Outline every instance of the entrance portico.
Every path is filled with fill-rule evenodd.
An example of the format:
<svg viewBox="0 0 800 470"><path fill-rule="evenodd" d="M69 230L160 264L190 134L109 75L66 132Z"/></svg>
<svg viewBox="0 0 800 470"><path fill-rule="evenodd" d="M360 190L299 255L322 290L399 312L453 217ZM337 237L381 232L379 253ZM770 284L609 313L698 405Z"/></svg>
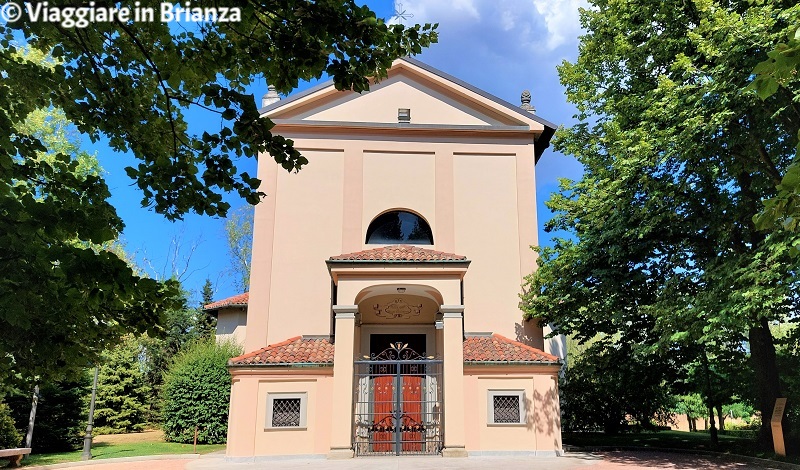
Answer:
<svg viewBox="0 0 800 470"><path fill-rule="evenodd" d="M333 257L327 262L334 285L336 321L336 361L356 360L356 394L353 394L353 367L334 367L334 399L343 405L341 409L355 410L346 425L336 425L332 432L330 458L351 457L354 449L363 454L441 453L446 456L466 456L463 431L463 418L459 418L463 403L463 331L462 282L470 262L466 257L409 246L393 246ZM402 413L404 400L415 402L406 406L415 409L413 416ZM337 411L333 421L345 418L343 411ZM339 314L345 311L353 313L353 321ZM349 438L351 445L344 450L344 444ZM454 410L448 414L444 402ZM383 442L395 436L396 442ZM379 365L373 361L389 361Z"/></svg>

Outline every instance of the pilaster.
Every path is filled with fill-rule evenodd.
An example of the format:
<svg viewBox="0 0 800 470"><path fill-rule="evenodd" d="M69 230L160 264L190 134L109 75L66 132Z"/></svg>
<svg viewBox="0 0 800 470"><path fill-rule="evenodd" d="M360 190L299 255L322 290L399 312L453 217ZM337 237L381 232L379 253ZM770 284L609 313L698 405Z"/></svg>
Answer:
<svg viewBox="0 0 800 470"><path fill-rule="evenodd" d="M343 459L352 458L354 454L352 447L353 395L355 344L355 318L359 307L355 305L334 305L333 309L335 316L335 344L333 376L331 443L327 459Z"/></svg>
<svg viewBox="0 0 800 470"><path fill-rule="evenodd" d="M444 421L445 425L443 457L464 457L468 456L465 446L465 424L464 415L466 410L464 400L463 343L463 305L441 305L440 310L443 315L443 330L444 348L443 363L444 397Z"/></svg>

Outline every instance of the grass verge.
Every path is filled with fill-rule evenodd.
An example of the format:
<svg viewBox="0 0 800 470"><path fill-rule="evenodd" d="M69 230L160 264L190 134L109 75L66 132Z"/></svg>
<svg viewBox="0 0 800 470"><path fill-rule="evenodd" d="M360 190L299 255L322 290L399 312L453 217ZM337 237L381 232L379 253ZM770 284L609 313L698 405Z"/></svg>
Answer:
<svg viewBox="0 0 800 470"><path fill-rule="evenodd" d="M135 442L113 443L101 442L93 445L92 450L93 460L97 460L113 458L157 455L166 454L193 454L193 445L176 443L160 442ZM44 465L77 461L81 460L82 450L47 454L33 454L23 460L23 466ZM217 445L197 445L197 453L204 454L225 449L224 443Z"/></svg>

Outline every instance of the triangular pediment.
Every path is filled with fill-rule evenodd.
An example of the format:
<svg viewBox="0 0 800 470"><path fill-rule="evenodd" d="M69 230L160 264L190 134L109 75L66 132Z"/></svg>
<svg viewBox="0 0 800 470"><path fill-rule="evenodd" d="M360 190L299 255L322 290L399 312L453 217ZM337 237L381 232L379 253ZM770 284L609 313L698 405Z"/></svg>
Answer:
<svg viewBox="0 0 800 470"><path fill-rule="evenodd" d="M492 127L523 126L533 131L540 131L553 125L532 114L412 59L398 59L388 71L388 77L372 85L369 92L359 94L349 91L337 91L331 82L321 85L273 104L261 111L274 120L319 122L368 123L394 125L398 123L398 109L410 109L410 124L437 126L487 126Z"/></svg>

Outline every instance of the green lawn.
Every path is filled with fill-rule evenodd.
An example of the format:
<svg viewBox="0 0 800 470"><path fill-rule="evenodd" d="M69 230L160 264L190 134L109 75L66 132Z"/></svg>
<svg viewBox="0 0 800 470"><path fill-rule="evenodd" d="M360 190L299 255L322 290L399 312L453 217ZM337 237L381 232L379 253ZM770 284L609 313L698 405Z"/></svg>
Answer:
<svg viewBox="0 0 800 470"><path fill-rule="evenodd" d="M128 457L167 454L186 454L193 453L193 445L185 444L161 442L129 442L127 443L95 443L92 448L93 460L123 457ZM75 461L80 461L83 450L69 452L48 454L34 454L23 460L23 465L44 465ZM225 449L224 443L217 445L197 445L197 453L204 454Z"/></svg>
<svg viewBox="0 0 800 470"><path fill-rule="evenodd" d="M657 432L629 433L614 435L610 435L602 433L585 433L567 432L563 433L563 443L568 446L591 447L596 446L629 447L664 448L710 451L764 458L769 458L796 463L800 463L800 459L793 457L786 459L778 458L772 453L767 453L759 449L754 439L730 436L723 434L719 434L719 446L715 449L711 447L710 434L701 432L659 431Z"/></svg>

